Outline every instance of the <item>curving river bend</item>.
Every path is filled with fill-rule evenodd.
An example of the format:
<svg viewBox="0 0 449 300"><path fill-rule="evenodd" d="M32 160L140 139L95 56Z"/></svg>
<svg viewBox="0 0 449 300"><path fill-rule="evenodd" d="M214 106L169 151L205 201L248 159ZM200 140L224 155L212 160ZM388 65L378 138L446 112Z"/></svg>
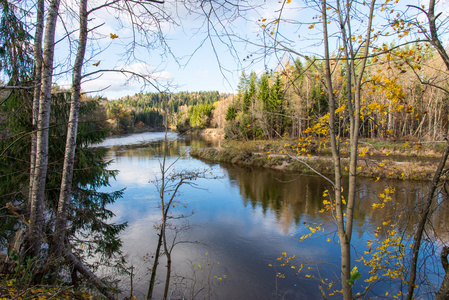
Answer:
<svg viewBox="0 0 449 300"><path fill-rule="evenodd" d="M328 282L335 279L338 272L340 250L332 218L328 213L321 213L324 190L329 189L329 183L318 176L294 174L259 168L247 168L224 164L211 164L189 157L188 150L192 147L203 147L218 146L217 142L191 139L169 132L170 148L168 162L174 162L175 171L206 171L208 178L195 180L196 186L183 185L177 198L180 204L171 211L177 215L194 213L189 217L171 221L176 228L179 243L173 252L172 299L309 299L323 299L318 286L322 280ZM160 216L158 192L152 180L159 176L160 150L165 133L141 133L118 138L109 138L99 146L108 148L108 159L114 160L109 168L118 170L119 174L107 190L111 191L126 188L124 196L111 207L116 215L113 222L128 222L129 226L122 235L123 249L129 264L133 266L133 295L143 300L148 290L149 270L156 247L157 233L154 227L160 223ZM394 199L402 208L410 207L422 194L426 183L401 181L378 182L360 177L358 184L359 202L356 209L353 239L354 261L367 250L366 242L373 238L374 230L390 217L387 211L374 213L371 207L387 185L395 187ZM448 224L449 207L440 207L433 225L443 236ZM160 299L162 294L165 264L163 260L158 269L158 279L156 283L155 299ZM399 287L393 287L385 283L376 286L372 293L384 295L386 291L398 291ZM300 237L311 232L308 226L319 226L326 230L301 242ZM130 295L130 278L122 277L122 298ZM278 260L284 253L296 256L288 265L281 267ZM354 291L362 291L361 280L354 285ZM296 276L300 263L306 264L300 274ZM431 263L435 266L433 272L441 272L436 261ZM436 275L428 275L431 280L438 281ZM363 264L358 263L359 270L363 271ZM277 273L283 274L285 278L277 277Z"/></svg>

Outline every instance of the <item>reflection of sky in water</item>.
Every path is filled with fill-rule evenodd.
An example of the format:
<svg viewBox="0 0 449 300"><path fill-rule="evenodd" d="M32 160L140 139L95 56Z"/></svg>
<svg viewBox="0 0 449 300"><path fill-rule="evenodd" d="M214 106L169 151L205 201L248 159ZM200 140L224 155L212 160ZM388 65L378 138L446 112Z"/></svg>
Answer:
<svg viewBox="0 0 449 300"><path fill-rule="evenodd" d="M194 210L193 216L183 220L171 221L179 228L186 220L193 228L182 233L180 240L192 242L177 245L174 251L174 274L192 278L191 263L203 263L210 258L213 266L212 276L226 275L227 279L221 282L213 278L214 299L274 299L276 291L287 299L309 299L322 298L318 288L318 277L334 279L333 273L338 273L338 268L334 266L339 264L339 251L338 239L332 231L334 226L330 218L324 219L317 211L322 208L322 193L326 186L325 182L315 177L287 177L281 173L258 169L251 170L230 166L209 165L186 155L176 162L175 169L192 171L209 170L217 179L197 179L196 188L186 185L182 187L178 199L181 205L174 209L175 213L186 214ZM160 218L158 191L151 181L160 173L159 160L145 147L128 150L122 148L120 153L110 150L109 155L114 161L109 168L121 171L107 190L114 190L126 188L124 197L111 206L116 215L113 222L128 222L129 226L123 235L123 252L128 255L129 263L136 267L135 289L140 299L147 292L149 276L145 273L150 264L142 259L147 253L154 253L157 237L153 225L157 225ZM376 226L376 221L372 223L362 207L357 214L354 231L353 244L364 252L367 239L372 238L372 228ZM270 268L268 264L276 265L282 252L296 256L295 262L311 262L312 270L304 269L301 276L295 277L295 270L288 267ZM327 230L322 235L299 243L298 238L310 232L303 223L320 225ZM360 191L363 206L370 207L372 203L367 200L371 193L365 187L368 183L362 181ZM255 199L245 197L267 198L268 204L254 203ZM160 280L157 286L156 297L160 296L163 285ZM275 272L286 273L286 279L276 279ZM162 279L165 264L161 262L159 271ZM168 157L167 164L175 162L176 157ZM279 198L281 204L277 208L277 200L270 202L273 198ZM304 278L306 274L314 275L315 279ZM265 189L268 185L273 185L268 194ZM187 145L180 143L177 147L184 149ZM200 287L206 282L197 282ZM288 218L292 213L299 214ZM319 265L320 273L315 272ZM264 205L271 209L263 209Z"/></svg>
<svg viewBox="0 0 449 300"><path fill-rule="evenodd" d="M129 145L144 144L152 141L156 141L164 139L165 133L163 132L143 132L145 133L134 134L116 137L109 138L98 144L92 146L99 147L107 147L118 146ZM177 134L170 131L167 135L168 139L172 140L176 138Z"/></svg>

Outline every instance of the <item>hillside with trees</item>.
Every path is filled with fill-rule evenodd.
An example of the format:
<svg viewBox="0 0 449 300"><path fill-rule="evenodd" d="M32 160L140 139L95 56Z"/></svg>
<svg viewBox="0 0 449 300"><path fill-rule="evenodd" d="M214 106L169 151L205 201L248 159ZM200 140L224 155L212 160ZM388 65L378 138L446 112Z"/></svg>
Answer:
<svg viewBox="0 0 449 300"><path fill-rule="evenodd" d="M230 96L227 94L220 94L216 91L209 92L205 91L198 92L158 93L135 94L134 96L128 96L115 100L107 101L103 102L106 109L107 117L111 128L114 133L125 133L149 130L164 130L166 123L170 128L174 128L181 132L185 132L194 129L203 129L211 126L212 112L214 106L217 102Z"/></svg>

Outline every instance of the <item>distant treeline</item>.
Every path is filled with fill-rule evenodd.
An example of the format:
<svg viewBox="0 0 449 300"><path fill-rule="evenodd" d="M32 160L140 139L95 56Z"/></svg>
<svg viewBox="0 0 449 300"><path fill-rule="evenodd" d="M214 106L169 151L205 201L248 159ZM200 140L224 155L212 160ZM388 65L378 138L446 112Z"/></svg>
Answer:
<svg viewBox="0 0 449 300"><path fill-rule="evenodd" d="M176 127L181 131L187 130L192 127L199 128L204 128L210 126L210 121L213 104L228 95L221 94L217 91L201 91L199 92L180 92L171 94L167 93L139 93L132 96L126 96L119 99L106 102L106 106L107 116L114 132L119 133L161 128L167 126Z"/></svg>

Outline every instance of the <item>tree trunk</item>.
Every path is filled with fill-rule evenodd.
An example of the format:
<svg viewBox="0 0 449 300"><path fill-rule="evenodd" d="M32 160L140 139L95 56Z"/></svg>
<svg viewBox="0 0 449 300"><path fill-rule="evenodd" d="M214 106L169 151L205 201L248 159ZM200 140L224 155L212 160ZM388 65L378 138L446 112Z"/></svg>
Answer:
<svg viewBox="0 0 449 300"><path fill-rule="evenodd" d="M48 156L48 142L49 130L51 95L54 53L56 25L60 0L52 0L48 12L44 40L43 62L42 69L41 94L39 104L39 117L37 125L36 146L36 162L34 176L32 180L32 184L30 204L30 225L27 237L28 241L28 247L27 251L30 256L38 256L42 243L41 239L44 220L44 203Z"/></svg>
<svg viewBox="0 0 449 300"><path fill-rule="evenodd" d="M447 141L445 148L438 167L435 173L432 181L430 185L428 194L427 195L421 215L421 217L415 232L413 252L410 269L410 273L408 289L407 294L407 300L411 300L413 296L417 271L417 264L422 237L430 210L431 205L433 201L434 195L449 154L449 141Z"/></svg>
<svg viewBox="0 0 449 300"><path fill-rule="evenodd" d="M97 289L107 297L107 299L115 299L114 295L111 292L109 287L107 286L88 268L73 254L66 248L62 249L62 253L66 260L73 265L74 268L80 273L88 280L90 284L94 285Z"/></svg>
<svg viewBox="0 0 449 300"><path fill-rule="evenodd" d="M334 166L335 177L334 186L335 203L337 228L338 234L340 240L341 254L341 279L343 290L343 298L347 300L352 299L352 287L347 283L350 278L350 246L345 234L342 197L342 187L341 160L337 136L338 131L335 127L335 117L336 103L333 91L330 62L329 45L329 38L327 28L327 4L325 0L322 0L322 18L324 45L324 54L325 58L324 62L325 70L325 76L326 88L329 99L329 130L331 145L332 155Z"/></svg>
<svg viewBox="0 0 449 300"><path fill-rule="evenodd" d="M71 102L68 126L67 127L67 134L64 161L59 199L55 227L55 239L54 241L56 248L61 248L64 244L66 232L67 220L71 197L71 192L76 146L76 137L78 124L81 95L81 73L86 47L88 31L87 30L87 0L80 0L80 26L78 48L72 75L72 83Z"/></svg>
<svg viewBox="0 0 449 300"><path fill-rule="evenodd" d="M150 300L154 297L153 296L154 285L156 277L157 269L159 262L160 250L162 243L162 231L159 235L158 242L155 254L155 258L153 264L149 286L147 297L148 298L145 299Z"/></svg>
<svg viewBox="0 0 449 300"><path fill-rule="evenodd" d="M42 41L44 22L44 12L45 0L39 0L37 4L37 14L35 31L34 46L34 60L35 64L34 77L35 86L34 90L32 110L32 125L31 142L30 165L29 199L31 199L31 192L33 187L34 175L36 159L36 152L37 126L39 114L39 105L41 88L42 72ZM30 201L29 205L32 203ZM30 208L27 209L30 211Z"/></svg>

